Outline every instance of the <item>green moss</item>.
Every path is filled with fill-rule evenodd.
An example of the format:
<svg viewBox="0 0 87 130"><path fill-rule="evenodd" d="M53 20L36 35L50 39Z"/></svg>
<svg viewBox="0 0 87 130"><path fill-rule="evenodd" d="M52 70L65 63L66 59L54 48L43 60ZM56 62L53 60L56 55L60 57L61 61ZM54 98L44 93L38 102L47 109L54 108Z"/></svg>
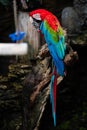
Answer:
<svg viewBox="0 0 87 130"><path fill-rule="evenodd" d="M70 126L70 121L65 121L67 122L62 123L60 127L61 130L69 130Z"/></svg>
<svg viewBox="0 0 87 130"><path fill-rule="evenodd" d="M78 114L75 114L72 119L73 120L75 121L78 120Z"/></svg>
<svg viewBox="0 0 87 130"><path fill-rule="evenodd" d="M17 117L19 118L9 121L9 129L15 130L19 130L21 125L23 124L21 124L22 120L22 117L20 116Z"/></svg>
<svg viewBox="0 0 87 130"><path fill-rule="evenodd" d="M83 112L82 115L83 118L87 116L87 113L85 112Z"/></svg>
<svg viewBox="0 0 87 130"><path fill-rule="evenodd" d="M16 91L19 91L23 89L23 86L19 84L16 82L15 83L14 81L13 86Z"/></svg>
<svg viewBox="0 0 87 130"><path fill-rule="evenodd" d="M81 126L79 130L87 130L86 128L82 127Z"/></svg>

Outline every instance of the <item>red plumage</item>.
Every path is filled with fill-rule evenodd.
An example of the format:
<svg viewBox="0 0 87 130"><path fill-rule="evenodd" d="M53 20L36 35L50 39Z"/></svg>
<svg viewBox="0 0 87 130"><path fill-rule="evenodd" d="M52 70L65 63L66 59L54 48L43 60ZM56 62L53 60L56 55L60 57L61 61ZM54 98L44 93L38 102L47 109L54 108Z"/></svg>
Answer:
<svg viewBox="0 0 87 130"><path fill-rule="evenodd" d="M39 9L32 11L28 14L33 17L34 14L39 14L42 21L44 20L47 15L52 14L52 13L44 9Z"/></svg>
<svg viewBox="0 0 87 130"><path fill-rule="evenodd" d="M58 27L59 25L60 27L60 24L56 16L54 15L50 12L44 9L36 9L38 10L31 11L29 14L30 16L34 18L36 13L37 14L38 14L41 19L41 21L46 20L50 26L54 31L57 31ZM38 20L38 19L37 18L37 20Z"/></svg>

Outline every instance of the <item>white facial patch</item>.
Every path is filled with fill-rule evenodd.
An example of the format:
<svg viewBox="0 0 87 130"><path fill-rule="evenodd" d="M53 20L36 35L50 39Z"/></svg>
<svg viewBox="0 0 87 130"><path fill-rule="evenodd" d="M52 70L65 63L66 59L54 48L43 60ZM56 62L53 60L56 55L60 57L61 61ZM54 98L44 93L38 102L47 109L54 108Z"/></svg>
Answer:
<svg viewBox="0 0 87 130"><path fill-rule="evenodd" d="M39 13L35 14L33 14L33 18L37 19L35 20L40 20L41 22L41 18Z"/></svg>
<svg viewBox="0 0 87 130"><path fill-rule="evenodd" d="M33 18L31 17L29 17L30 22L33 23Z"/></svg>

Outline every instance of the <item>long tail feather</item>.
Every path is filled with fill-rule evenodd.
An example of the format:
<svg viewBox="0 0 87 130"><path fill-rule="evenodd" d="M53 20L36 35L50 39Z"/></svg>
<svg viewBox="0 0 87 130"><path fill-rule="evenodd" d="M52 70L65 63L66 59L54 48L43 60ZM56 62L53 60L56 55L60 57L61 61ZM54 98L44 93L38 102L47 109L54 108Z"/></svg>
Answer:
<svg viewBox="0 0 87 130"><path fill-rule="evenodd" d="M52 106L52 113L54 122L54 126L56 126L56 91L57 81L57 77L56 70L55 68L53 75L51 79L50 90L50 98Z"/></svg>

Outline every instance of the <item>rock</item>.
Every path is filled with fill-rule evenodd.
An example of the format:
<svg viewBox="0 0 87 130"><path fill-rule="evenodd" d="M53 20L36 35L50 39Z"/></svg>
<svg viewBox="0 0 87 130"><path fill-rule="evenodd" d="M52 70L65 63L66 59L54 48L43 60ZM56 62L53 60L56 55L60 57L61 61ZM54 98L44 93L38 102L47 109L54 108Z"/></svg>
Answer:
<svg viewBox="0 0 87 130"><path fill-rule="evenodd" d="M78 32L80 32L80 26L79 17L77 13L74 9L73 7L67 7L63 9L61 17L62 25L67 31L68 34L72 34L73 33L74 34Z"/></svg>
<svg viewBox="0 0 87 130"><path fill-rule="evenodd" d="M0 85L0 89L4 89L3 90L7 89L7 86L5 85Z"/></svg>
<svg viewBox="0 0 87 130"><path fill-rule="evenodd" d="M80 23L81 25L85 24L87 27L87 23L84 21L87 21L87 0L74 0L74 7L80 18Z"/></svg>
<svg viewBox="0 0 87 130"><path fill-rule="evenodd" d="M71 44L83 46L87 46L87 32L84 32L84 33L75 37L71 39Z"/></svg>
<svg viewBox="0 0 87 130"><path fill-rule="evenodd" d="M22 95L23 87L22 82L24 79L27 73L29 73L30 69L31 69L29 65L25 64L21 64L15 63L17 64L10 64L8 67L8 71L7 75L3 76L4 75L0 75L0 120L1 118L0 126L0 130L3 130L7 128L10 130L17 130L21 129L22 121L22 108L23 110L22 105L23 105L22 102Z"/></svg>

